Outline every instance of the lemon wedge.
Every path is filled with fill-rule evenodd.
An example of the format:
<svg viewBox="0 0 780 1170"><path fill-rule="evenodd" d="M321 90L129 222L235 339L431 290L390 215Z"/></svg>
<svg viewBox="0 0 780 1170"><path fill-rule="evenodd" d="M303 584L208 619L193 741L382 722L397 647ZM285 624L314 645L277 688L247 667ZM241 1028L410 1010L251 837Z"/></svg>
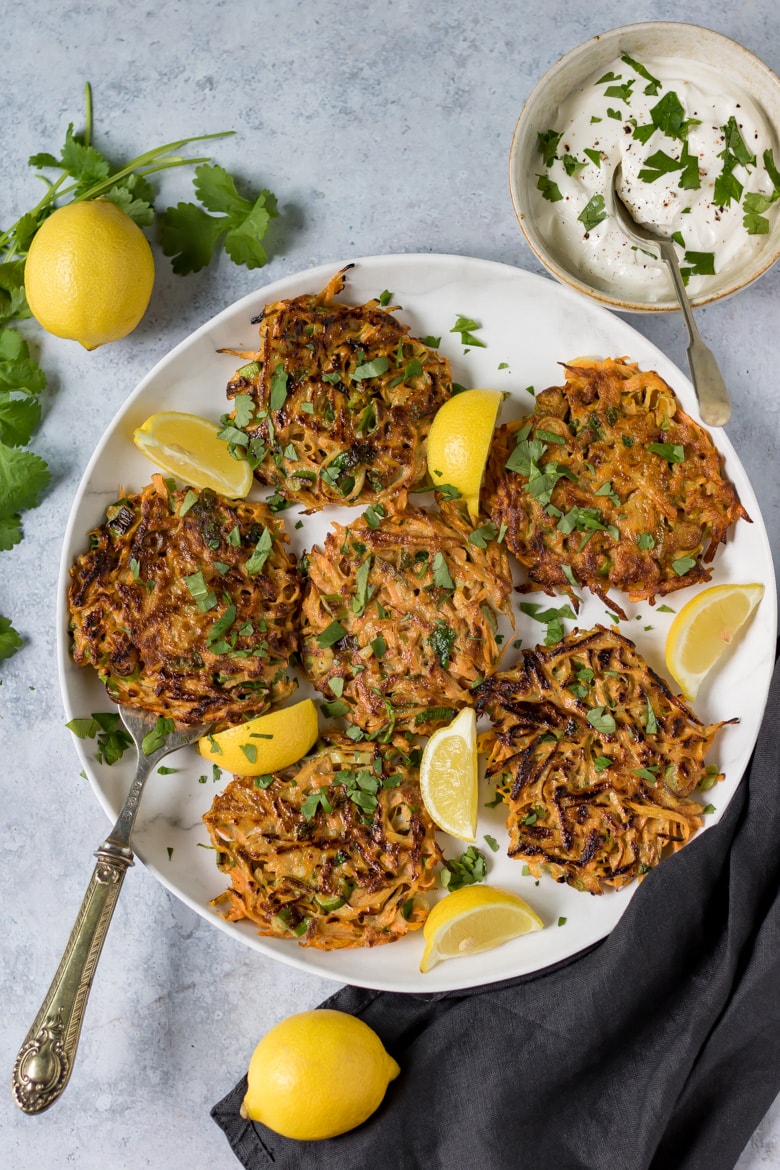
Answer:
<svg viewBox="0 0 780 1170"><path fill-rule="evenodd" d="M668 633L665 648L665 657L667 669L680 687L685 698L691 701L695 698L703 680L728 647L760 601L764 592L763 585L756 583L743 584L725 584L711 587L700 592L687 602L674 619Z"/></svg>
<svg viewBox="0 0 780 1170"><path fill-rule="evenodd" d="M221 768L243 776L257 776L272 773L295 763L307 753L317 740L319 733L317 711L312 699L305 699L298 703L261 716L198 740L198 750L203 757Z"/></svg>
<svg viewBox="0 0 780 1170"><path fill-rule="evenodd" d="M248 1088L241 1107L242 1116L261 1122L276 1132L294 1140L307 1141L328 1139L349 1131L362 1123L379 1107L389 1083L400 1073L400 1066L386 1051L379 1037L365 1022L350 1014L331 1009L318 1009L294 1014L272 1027L260 1041L251 1058L247 1074Z"/></svg>
<svg viewBox="0 0 780 1170"><path fill-rule="evenodd" d="M472 519L478 518L480 491L493 434L500 407L505 396L503 392L484 389L471 389L462 392L447 401L437 412L433 420L427 443L428 474L433 485L449 485L457 489L465 500Z"/></svg>
<svg viewBox="0 0 780 1170"><path fill-rule="evenodd" d="M246 460L233 458L226 442L218 437L219 426L206 418L186 413L170 411L154 414L133 432L133 441L140 451L159 467L185 484L197 488L210 488L230 498L243 498L249 493L253 480L252 469Z"/></svg>
<svg viewBox="0 0 780 1170"><path fill-rule="evenodd" d="M455 837L472 843L476 841L478 789L478 760L476 730L476 711L472 708L464 708L446 727L438 729L430 738L424 748L420 769L420 784L423 801L431 817L439 828Z"/></svg>
<svg viewBox="0 0 780 1170"><path fill-rule="evenodd" d="M419 969L424 973L429 971L440 961L472 954L494 948L515 937L542 929L545 923L520 896L493 887L476 885L463 888L447 895L434 906L423 927L423 935L426 944Z"/></svg>

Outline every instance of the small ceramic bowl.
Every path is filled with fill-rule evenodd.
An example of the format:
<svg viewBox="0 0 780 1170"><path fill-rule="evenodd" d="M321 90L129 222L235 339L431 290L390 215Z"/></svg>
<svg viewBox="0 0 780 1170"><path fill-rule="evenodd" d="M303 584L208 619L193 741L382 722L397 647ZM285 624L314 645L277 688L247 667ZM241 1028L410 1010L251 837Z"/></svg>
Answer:
<svg viewBox="0 0 780 1170"><path fill-rule="evenodd" d="M765 124L768 138L757 147L757 168L738 170L746 192L758 187L771 194L772 184L763 166L763 146L771 146L775 163L780 169L780 80L765 64L737 43L720 34L698 26L672 22L651 22L623 26L594 37L564 55L539 81L525 103L516 126L511 149L509 175L514 210L529 246L548 271L562 282L616 309L629 312L658 312L678 309L670 279L660 262L642 257L644 275L637 272L637 257L620 252L631 264L620 263L605 242L600 259L594 259L594 242L606 237L607 223L600 232L577 222L582 199L550 188L556 200L545 199L539 189L557 174L568 192L576 192L576 182L561 171L562 153L548 167L538 136L565 128L557 123L563 104L576 107L624 54L634 61L663 61L670 69L679 62L679 78L695 79L698 70L712 78L723 110L741 94L750 100ZM734 252L722 271L691 282L689 293L693 305L708 304L745 288L770 268L780 256L780 198L765 213L769 231L737 237ZM620 108L593 129L604 135L600 143L602 163L598 173L592 164L586 179L600 182L608 218L611 195L611 175L621 151L632 136L630 99L626 106L616 97L612 106ZM657 132L647 146L634 142L635 160L639 152L682 151L682 142ZM632 77L636 95L647 82L633 69L621 68L622 78ZM716 221L722 218L712 203L709 210ZM741 216L742 208L734 203L731 214ZM674 191L673 198L687 198L686 191ZM564 231L561 218L567 211L570 217ZM664 81L660 96L674 84ZM615 136L624 135L622 147Z"/></svg>

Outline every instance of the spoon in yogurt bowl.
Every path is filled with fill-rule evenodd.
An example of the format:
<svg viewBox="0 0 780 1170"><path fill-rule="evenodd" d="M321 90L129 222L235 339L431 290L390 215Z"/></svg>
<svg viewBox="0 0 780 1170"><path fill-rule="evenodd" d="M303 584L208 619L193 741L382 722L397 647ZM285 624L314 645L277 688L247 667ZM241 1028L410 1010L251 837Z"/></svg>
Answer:
<svg viewBox="0 0 780 1170"><path fill-rule="evenodd" d="M669 267L676 293L688 331L689 339L687 350L691 375L697 397L701 419L706 425L721 427L729 421L731 410L729 396L714 354L703 340L695 323L691 306L683 280L674 244L671 239L637 222L621 196L622 167L619 162L614 170L612 187L614 216L624 234L640 248L646 249L648 244L657 250L658 255Z"/></svg>

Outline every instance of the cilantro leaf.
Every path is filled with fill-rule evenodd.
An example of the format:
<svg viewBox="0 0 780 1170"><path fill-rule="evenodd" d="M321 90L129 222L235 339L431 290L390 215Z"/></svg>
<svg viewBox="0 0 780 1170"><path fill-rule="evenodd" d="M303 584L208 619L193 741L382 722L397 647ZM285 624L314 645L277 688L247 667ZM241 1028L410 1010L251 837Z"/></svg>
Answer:
<svg viewBox="0 0 780 1170"><path fill-rule="evenodd" d="M29 442L30 438L40 422L41 412L41 407L39 402L34 398L14 399L0 393L0 441L11 447L23 446Z"/></svg>
<svg viewBox="0 0 780 1170"><path fill-rule="evenodd" d="M175 208L169 208L160 216L160 240L164 253L173 259L173 270L179 274L197 272L209 263L219 240L225 235L224 247L232 260L251 269L263 266L269 259L261 241L266 235L271 219L278 216L277 200L266 188L251 201L238 192L234 179L223 167L203 162L195 171L194 185L196 194L208 212L192 203L179 202Z"/></svg>
<svg viewBox="0 0 780 1170"><path fill-rule="evenodd" d="M11 624L10 619L0 616L0 660L8 659L20 649L23 643L22 639L18 633Z"/></svg>
<svg viewBox="0 0 780 1170"><path fill-rule="evenodd" d="M557 148L559 142L562 135L556 131L552 129L543 132L537 132L537 143L539 151L542 155L544 165L550 167L555 160Z"/></svg>
<svg viewBox="0 0 780 1170"><path fill-rule="evenodd" d="M208 265L218 241L224 231L223 223L207 214L203 209L191 203L179 202L175 208L169 207L161 216L159 222L159 236L162 249L166 256L171 257L173 271L179 275L185 275L199 271Z"/></svg>
<svg viewBox="0 0 780 1170"><path fill-rule="evenodd" d="M60 167L79 182L80 186L85 190L109 176L109 166L105 158L92 146L82 142L80 136L74 135L72 122L68 127L65 142L61 150L61 159L53 165ZM52 163L43 163L49 167Z"/></svg>
<svg viewBox="0 0 780 1170"><path fill-rule="evenodd" d="M545 199L551 202L556 202L562 200L563 196L557 184L546 175L540 174L536 176L537 180L537 188Z"/></svg>
<svg viewBox="0 0 780 1170"><path fill-rule="evenodd" d="M21 517L17 514L5 517L0 517L0 551L6 551L15 546L22 538Z"/></svg>
<svg viewBox="0 0 780 1170"><path fill-rule="evenodd" d="M0 262L0 324L16 319L26 318L31 316L24 289L24 260ZM15 235L14 242L17 247L17 240Z"/></svg>
<svg viewBox="0 0 780 1170"><path fill-rule="evenodd" d="M661 176L681 169L683 162L679 159L675 159L660 149L644 160L645 166L639 173L639 178L643 181L649 183L655 182Z"/></svg>
<svg viewBox="0 0 780 1170"><path fill-rule="evenodd" d="M143 176L131 174L104 193L103 198L113 203L126 213L139 227L150 227L155 219L154 199L155 195L153 188Z"/></svg>
<svg viewBox="0 0 780 1170"><path fill-rule="evenodd" d="M586 231L590 231L609 216L606 210L604 195L596 194L589 201L577 217L578 221L582 222Z"/></svg>
<svg viewBox="0 0 780 1170"><path fill-rule="evenodd" d="M763 163L774 189L775 195L780 197L780 172L777 167L774 160L773 150L770 148L763 151Z"/></svg>
<svg viewBox="0 0 780 1170"><path fill-rule="evenodd" d="M459 859L444 859L444 867L440 875L441 884L451 892L469 885L483 881L487 873L487 864L485 856L476 846L472 845L467 848Z"/></svg>
<svg viewBox="0 0 780 1170"><path fill-rule="evenodd" d="M45 461L30 451L15 449L0 441L0 517L6 517L26 509L36 506L51 477L48 467Z"/></svg>
<svg viewBox="0 0 780 1170"><path fill-rule="evenodd" d="M621 60L630 67L649 83L644 89L644 93L649 96L656 96L661 86L660 80L654 77L641 63L629 56L629 53L622 53Z"/></svg>

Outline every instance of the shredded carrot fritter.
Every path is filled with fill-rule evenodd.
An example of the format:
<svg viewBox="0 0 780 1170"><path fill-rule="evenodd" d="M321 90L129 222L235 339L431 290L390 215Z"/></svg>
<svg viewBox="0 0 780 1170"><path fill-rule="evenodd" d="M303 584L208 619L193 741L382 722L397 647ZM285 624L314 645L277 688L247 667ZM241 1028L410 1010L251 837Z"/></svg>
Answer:
<svg viewBox="0 0 780 1170"><path fill-rule="evenodd" d="M525 862L536 877L547 871L557 880L598 895L607 887L620 888L657 865L665 852L678 850L703 823L702 804L691 795L703 780L710 784L724 777L706 768L704 758L722 724L703 725L687 704L648 666L629 639L600 625L589 631L575 630L556 645L525 650L515 669L494 675L479 688L476 707L490 716L494 728L484 736L489 753L487 775L495 778L508 809L509 856Z"/></svg>
<svg viewBox="0 0 780 1170"><path fill-rule="evenodd" d="M431 347L408 335L410 330L374 299L359 307L337 302L349 266L335 275L322 292L268 304L259 318L259 343L256 349L236 354L246 360L229 383L226 394L233 400L233 421L244 433L243 450L248 450L259 482L272 485L281 497L317 509L327 504L353 505L392 500L393 507L404 507L408 491L424 482L426 471L425 442L435 412L453 393L449 362Z"/></svg>
<svg viewBox="0 0 780 1170"><path fill-rule="evenodd" d="M495 668L500 652L496 638L498 616L511 613L511 577L506 549L494 538L473 543L474 529L459 506L451 504L440 515L413 508L384 517L361 517L347 527L335 523L322 549L314 547L305 559L307 576L302 609L302 664L308 679L364 732L391 735L393 728L416 728L426 733L453 718L458 709L473 702L473 686Z"/></svg>
<svg viewBox="0 0 780 1170"><path fill-rule="evenodd" d="M230 877L232 887L213 902L228 920L251 919L261 934L298 940L299 945L328 950L390 943L424 924L429 909L425 894L433 888L441 856L432 822L423 806L418 783L418 756L404 740L385 745L355 744L346 737L330 737L299 764L258 780L236 777L214 801L204 820L214 845L220 870Z"/></svg>
<svg viewBox="0 0 780 1170"><path fill-rule="evenodd" d="M264 504L224 499L211 490L169 490L161 475L154 475L152 485L111 505L106 523L90 533L90 550L75 559L68 594L75 663L95 667L113 700L188 724L204 722L228 725L259 714L290 696L298 684L288 673L290 658L298 649L298 613L301 591L295 558L288 553L283 525Z"/></svg>
<svg viewBox="0 0 780 1170"><path fill-rule="evenodd" d="M654 598L711 579L711 562L734 522L750 519L724 473L722 459L708 432L682 410L672 389L658 375L624 359L579 359L565 365L566 383L538 394L532 416L497 428L486 477L485 502L495 524L505 524L507 546L528 570L528 588L567 592L574 599L577 585L590 589L619 615L626 616L619 604L606 595L611 586L635 601Z"/></svg>

